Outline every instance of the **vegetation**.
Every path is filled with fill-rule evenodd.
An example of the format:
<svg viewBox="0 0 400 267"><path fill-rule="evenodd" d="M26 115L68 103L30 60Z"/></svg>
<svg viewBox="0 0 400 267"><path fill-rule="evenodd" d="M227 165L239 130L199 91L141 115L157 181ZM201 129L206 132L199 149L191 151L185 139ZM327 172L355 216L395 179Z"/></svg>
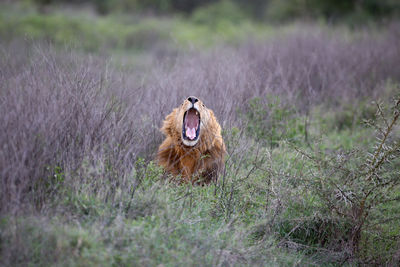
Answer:
<svg viewBox="0 0 400 267"><path fill-rule="evenodd" d="M245 18L235 6L227 4L220 7L224 9L214 9L213 13L209 14L209 10L198 10L190 20L178 17L165 17L159 18L135 14L131 15L114 13L107 17L87 16L89 10L77 11L65 11L56 8L53 12L42 14L29 5L25 6L17 5L5 6L0 11L0 33L5 41L17 37L38 41L47 41L60 46L69 46L89 52L109 53L110 50L122 52L128 50L135 53L142 53L154 49L165 51L173 51L182 47L208 47L222 43L236 44L251 36L257 36L262 37L266 35L265 31L271 31L271 27L258 25Z"/></svg>
<svg viewBox="0 0 400 267"><path fill-rule="evenodd" d="M33 265L124 266L138 265L193 266L237 266L380 265L395 266L400 264L400 68L400 33L397 21L365 29L299 23L273 28L248 19L244 8L225 2L193 9L187 17L143 17L111 14L107 16L87 15L88 9L73 15L56 7L41 14L29 5L4 5L0 12L0 161L0 264L7 266ZM205 187L174 184L153 159L163 137L159 131L163 118L188 95L198 95L209 108L213 109L222 127L228 153L225 168L217 183Z"/></svg>
<svg viewBox="0 0 400 267"><path fill-rule="evenodd" d="M345 20L348 22L352 20L357 23L364 22L370 19L379 19L387 17L399 15L400 9L400 4L395 0L370 0L366 1L348 0L327 0L323 1L313 0L307 0L303 1L295 0L259 0L255 1L237 0L194 0L190 1L178 0L88 0L81 1L58 0L33 0L42 9L47 6L65 3L80 4L84 3L94 5L99 14L108 14L114 12L134 12L138 10L145 12L149 12L162 14L171 13L180 13L189 15L202 9L214 9L219 7L222 12L227 5L234 5L243 10L243 14L261 20L276 21L286 21L300 18L304 19L317 18L335 22Z"/></svg>

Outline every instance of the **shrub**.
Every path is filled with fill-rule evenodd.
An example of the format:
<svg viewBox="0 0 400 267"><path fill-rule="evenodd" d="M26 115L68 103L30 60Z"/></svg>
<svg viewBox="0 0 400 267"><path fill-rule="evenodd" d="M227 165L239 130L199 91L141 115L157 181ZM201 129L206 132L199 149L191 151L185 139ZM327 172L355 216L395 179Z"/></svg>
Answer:
<svg viewBox="0 0 400 267"><path fill-rule="evenodd" d="M334 240L342 244L340 248L343 254L343 261L349 260L364 263L372 263L391 262L391 258L398 245L395 241L398 231L387 230L384 225L398 220L397 216L391 212L387 212L388 207L398 209L400 205L396 190L400 186L399 181L400 174L398 170L400 147L397 125L400 115L400 98L398 97L390 111L386 114L382 105L378 104L377 116L376 121L367 121L377 129L377 143L367 151L358 150L338 152L332 156L328 156L320 152L310 154L298 149L305 161L309 161L314 167L308 174L304 174L307 178L299 178L308 183L308 187L320 200L322 204L317 210L329 218L348 223L347 227L338 228L325 225L324 230L331 229L335 236ZM380 250L375 253L370 250L378 239L385 239L386 255ZM292 227L292 234L298 237L298 226ZM309 239L307 235L298 238L303 241ZM317 238L320 242L325 242L325 238L321 236ZM341 240L336 240L339 234ZM377 227L380 223L382 227Z"/></svg>
<svg viewBox="0 0 400 267"><path fill-rule="evenodd" d="M229 22L227 23L237 24L241 23L245 18L245 14L241 11L239 7L232 2L228 0L223 0L197 9L192 15L192 20L196 23L208 25L215 27L217 23Z"/></svg>
<svg viewBox="0 0 400 267"><path fill-rule="evenodd" d="M131 127L133 122L133 115L128 107L121 101L122 92L115 91L111 92L106 89L109 84L108 79L100 69L88 68L86 64L96 67L95 59L90 63L85 63L77 58L69 58L60 66L60 57L51 53L38 55L33 58L32 68L23 72L15 73L9 67L7 76L2 76L1 109L8 116L2 116L0 120L5 130L1 132L0 143L3 148L0 153L0 161L2 182L1 193L2 209L16 208L21 202L31 201L33 197L38 200L45 199L49 188L58 189L58 184L66 182L65 173L69 176L80 175L76 171L86 158L90 163L102 158L102 164L108 163L112 167L112 171L105 166L100 174L111 181L117 177L122 177L131 167L137 154L130 152L140 136L137 128ZM25 62L17 68L24 68L30 62ZM125 112L132 114L128 117L124 116ZM44 203L39 201L39 206ZM47 73L44 78L43 73Z"/></svg>
<svg viewBox="0 0 400 267"><path fill-rule="evenodd" d="M341 22L345 21L350 24L355 24L364 23L374 18L378 18L394 16L398 15L400 11L398 4L390 0L385 0L381 1L377 0L371 0L360 3L356 1L334 1L330 0L324 1L310 0L306 1L290 0L285 0L281 1L273 0L266 5L266 18L275 21L286 21L300 18L304 19L321 18L331 22Z"/></svg>
<svg viewBox="0 0 400 267"><path fill-rule="evenodd" d="M279 97L268 96L264 99L260 98L254 98L248 101L247 113L241 113L245 121L247 121L247 130L248 134L256 138L256 140L268 143L271 148L278 146L279 142L284 140L294 142L300 141L299 138L305 137L305 129L304 122L301 122L301 117L298 116L296 111L292 108L285 106L280 102Z"/></svg>

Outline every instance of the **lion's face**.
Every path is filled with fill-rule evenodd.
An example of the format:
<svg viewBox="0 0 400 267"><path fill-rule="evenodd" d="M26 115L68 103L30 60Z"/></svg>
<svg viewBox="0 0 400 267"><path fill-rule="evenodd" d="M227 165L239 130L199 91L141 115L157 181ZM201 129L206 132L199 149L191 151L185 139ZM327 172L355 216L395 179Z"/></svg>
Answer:
<svg viewBox="0 0 400 267"><path fill-rule="evenodd" d="M200 138L202 132L202 128L206 126L209 116L209 111L202 102L197 97L191 96L184 100L184 101L178 109L176 120L176 129L181 129L181 136L183 144L187 146L195 146L198 142Z"/></svg>

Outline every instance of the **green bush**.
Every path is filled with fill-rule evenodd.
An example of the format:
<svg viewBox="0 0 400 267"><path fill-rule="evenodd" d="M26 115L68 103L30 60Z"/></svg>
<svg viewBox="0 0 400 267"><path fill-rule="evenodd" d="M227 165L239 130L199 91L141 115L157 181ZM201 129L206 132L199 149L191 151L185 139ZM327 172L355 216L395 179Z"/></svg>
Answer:
<svg viewBox="0 0 400 267"><path fill-rule="evenodd" d="M191 18L195 23L213 26L215 26L219 23L224 23L238 24L242 22L246 17L242 10L236 5L231 1L227 0L223 0L212 4L196 9Z"/></svg>
<svg viewBox="0 0 400 267"><path fill-rule="evenodd" d="M298 149L303 161L310 163L314 166L303 173L303 177L308 173L309 177L299 178L306 182L313 195L317 196L321 201L320 208L316 207L315 211L329 218L335 218L340 221L349 223L349 227L338 228L336 232L344 243L346 257L357 259L362 262L372 261L377 262L388 262L397 245L394 236L400 232L400 226L397 222L397 218L390 210L396 210L400 209L400 203L396 192L399 186L398 178L400 174L397 168L399 162L400 144L398 140L398 130L396 130L400 116L400 98L396 98L394 106L389 111L382 104L377 104L376 120L368 122L377 130L377 141L366 148L353 149L349 151L338 151L328 154L321 151L312 151L308 153ZM378 251L371 250L376 241L376 237L379 237L386 248ZM394 223L395 230L391 229ZM376 227L379 223L381 227Z"/></svg>
<svg viewBox="0 0 400 267"><path fill-rule="evenodd" d="M305 18L310 19L321 18L330 21L345 21L351 24L364 22L373 19L391 16L398 16L400 13L400 4L394 0L369 0L365 1L347 0L328 0L324 1L314 0L272 0L268 1L258 0L254 1L234 0L194 0L190 1L180 0L89 0L80 1L76 0L71 1L63 0L34 0L41 11L45 10L43 7L62 2L77 5L84 3L89 3L94 5L98 13L103 15L115 12L125 12L150 11L153 13L181 13L188 14L209 12L210 14L201 15L202 18L215 19L211 14L222 16L231 16L233 8L237 13L238 7L232 8L233 4L238 6L256 19L261 19L265 18L274 21L283 21L300 19Z"/></svg>
<svg viewBox="0 0 400 267"><path fill-rule="evenodd" d="M270 147L276 147L281 141L286 140L293 142L299 142L305 135L305 121L300 117L296 115L296 111L292 108L281 103L279 97L268 96L265 98L253 98L248 103L248 107L246 112L240 111L240 114L247 123L247 133L255 138L259 141L262 141L269 144Z"/></svg>
<svg viewBox="0 0 400 267"><path fill-rule="evenodd" d="M344 104L338 111L334 112L334 117L332 121L333 123L332 128L340 130L347 129L352 129L357 126L362 125L364 120L375 120L375 115L376 111L374 106L369 103L365 101L361 101L356 104L352 103Z"/></svg>
<svg viewBox="0 0 400 267"><path fill-rule="evenodd" d="M0 33L5 41L14 39L27 37L35 41L46 41L57 45L72 47L90 52L112 50L126 50L151 51L154 47L175 48L180 45L194 47L192 46L208 47L223 42L236 44L240 41L246 40L249 36L266 36L263 30L248 20L241 20L242 14L233 4L226 4L234 8L231 16L227 16L221 13L221 17L210 16L205 12L199 11L198 20L184 19L176 17L172 18L141 17L137 15L117 14L112 14L102 17L88 17L79 12L73 15L65 13L60 9L55 8L50 13L40 14L34 10L28 8L28 13L21 6L0 8ZM222 8L226 5L222 3Z"/></svg>
<svg viewBox="0 0 400 267"><path fill-rule="evenodd" d="M325 1L311 0L302 1L298 0L272 0L266 5L265 14L266 19L280 22L285 21L289 21L301 18L310 19L323 19L329 21L343 22L344 21L350 24L364 23L372 19L382 17L398 16L400 12L400 5L394 1L390 0L386 0L382 1L378 0L370 0L361 2L354 0L349 1L345 0L336 1L332 0Z"/></svg>
<svg viewBox="0 0 400 267"><path fill-rule="evenodd" d="M9 40L19 36L27 36L34 40L45 40L61 46L67 45L88 51L98 51L104 49L113 49L136 50L150 49L161 42L167 43L171 41L169 34L172 24L168 21L161 21L149 18L135 24L125 22L113 17L98 18L94 19L80 16L71 16L61 13L42 15L33 13L28 15L18 16L13 16L10 18L0 16L0 33ZM13 31L8 30L13 28Z"/></svg>

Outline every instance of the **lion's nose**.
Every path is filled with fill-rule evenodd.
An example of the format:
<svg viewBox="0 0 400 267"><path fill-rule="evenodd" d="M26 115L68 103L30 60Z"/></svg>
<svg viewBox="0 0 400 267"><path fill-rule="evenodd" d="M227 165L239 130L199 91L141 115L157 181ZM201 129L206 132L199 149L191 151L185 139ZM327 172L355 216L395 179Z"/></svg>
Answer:
<svg viewBox="0 0 400 267"><path fill-rule="evenodd" d="M190 98L189 96L187 100L193 104L199 101L198 100L196 97L190 96Z"/></svg>

